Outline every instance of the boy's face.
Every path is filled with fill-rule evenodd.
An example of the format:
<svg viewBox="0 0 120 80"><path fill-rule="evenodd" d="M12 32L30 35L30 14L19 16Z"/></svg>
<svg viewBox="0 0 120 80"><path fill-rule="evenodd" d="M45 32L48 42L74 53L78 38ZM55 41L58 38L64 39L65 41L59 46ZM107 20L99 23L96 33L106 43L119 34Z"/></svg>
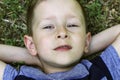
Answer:
<svg viewBox="0 0 120 80"><path fill-rule="evenodd" d="M84 18L80 7L78 3L74 0L47 0L39 4L35 9L33 23L33 37L29 40L30 42L29 48L31 49L31 54L36 55L38 54L40 60L43 65L48 67L55 67L59 68L66 67L70 66L78 62L83 54L84 50L86 46L86 34Z"/></svg>

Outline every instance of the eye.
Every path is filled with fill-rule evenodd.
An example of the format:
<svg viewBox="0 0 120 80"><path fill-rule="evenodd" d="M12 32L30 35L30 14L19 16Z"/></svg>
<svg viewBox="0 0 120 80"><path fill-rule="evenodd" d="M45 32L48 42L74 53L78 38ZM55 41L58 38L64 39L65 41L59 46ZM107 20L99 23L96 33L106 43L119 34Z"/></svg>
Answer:
<svg viewBox="0 0 120 80"><path fill-rule="evenodd" d="M67 27L80 27L78 25L74 24L69 24L71 25L67 25Z"/></svg>
<svg viewBox="0 0 120 80"><path fill-rule="evenodd" d="M43 27L43 29L54 29L55 27L51 25L50 25Z"/></svg>

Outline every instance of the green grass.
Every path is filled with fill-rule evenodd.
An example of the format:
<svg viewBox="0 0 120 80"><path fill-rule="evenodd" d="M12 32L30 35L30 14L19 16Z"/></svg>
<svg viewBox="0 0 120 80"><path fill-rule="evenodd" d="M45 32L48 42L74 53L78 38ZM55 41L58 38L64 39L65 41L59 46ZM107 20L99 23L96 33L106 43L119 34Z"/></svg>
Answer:
<svg viewBox="0 0 120 80"><path fill-rule="evenodd" d="M26 25L25 17L27 5L28 1L27 3L26 0L2 0L4 1L0 1L0 34L1 32L0 37L0 43L12 45L21 46L25 45L23 43L23 36L26 32L26 27L25 23Z"/></svg>

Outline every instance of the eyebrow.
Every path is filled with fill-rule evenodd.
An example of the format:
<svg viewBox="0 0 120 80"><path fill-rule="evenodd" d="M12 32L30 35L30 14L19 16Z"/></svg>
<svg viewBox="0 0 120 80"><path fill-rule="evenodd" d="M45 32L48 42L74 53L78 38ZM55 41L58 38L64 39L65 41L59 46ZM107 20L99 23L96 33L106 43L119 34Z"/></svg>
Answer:
<svg viewBox="0 0 120 80"><path fill-rule="evenodd" d="M67 15L67 17L74 18L76 18L76 16L72 15Z"/></svg>

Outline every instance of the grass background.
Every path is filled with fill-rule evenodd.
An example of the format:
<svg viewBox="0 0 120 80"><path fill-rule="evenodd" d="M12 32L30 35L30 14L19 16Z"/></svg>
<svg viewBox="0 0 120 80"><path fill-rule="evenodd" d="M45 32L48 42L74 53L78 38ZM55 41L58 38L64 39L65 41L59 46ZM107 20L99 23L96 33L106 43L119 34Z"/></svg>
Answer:
<svg viewBox="0 0 120 80"><path fill-rule="evenodd" d="M0 0L0 44L6 44L10 45L19 46L23 47L24 46L23 39L24 34L26 34L26 20L25 20L27 5L28 7L29 0ZM91 31L93 35L99 32L116 24L119 24L120 22L120 0L79 0L84 7L87 15L87 21L89 29L89 31Z"/></svg>

